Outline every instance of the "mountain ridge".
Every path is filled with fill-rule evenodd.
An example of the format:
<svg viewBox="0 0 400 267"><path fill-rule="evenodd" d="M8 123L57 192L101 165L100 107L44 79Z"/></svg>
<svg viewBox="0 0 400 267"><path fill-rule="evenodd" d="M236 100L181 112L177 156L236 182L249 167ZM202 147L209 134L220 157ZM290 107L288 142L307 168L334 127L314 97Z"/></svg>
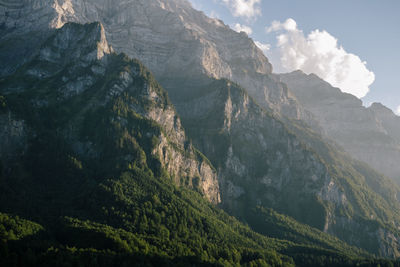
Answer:
<svg viewBox="0 0 400 267"><path fill-rule="evenodd" d="M159 81L171 93L185 83L189 86L202 87L210 82L209 78L226 78L236 82L247 89L251 95L260 100L260 104L265 108L273 112L278 116L282 115L297 119L302 118L310 123L314 123L312 116L300 106L283 85L270 76L272 67L265 55L246 34L235 32L219 20L209 18L199 11L193 9L187 0L171 0L165 1L153 0L149 1L135 0L124 2L120 5L112 4L108 1L97 1L65 0L61 1L47 0L38 1L46 8L40 10L37 6L27 4L24 10L35 18L39 11L44 13L38 17L42 19L33 25L41 31L59 27L68 21L82 23L100 21L104 26L112 46L119 51L124 52L131 57L141 60L154 74ZM9 34L0 39L0 44L21 35L18 33L33 30L24 28L24 21L17 17L13 21L19 22L16 29L11 30ZM3 6L3 12L7 13L8 8Z"/></svg>
<svg viewBox="0 0 400 267"><path fill-rule="evenodd" d="M400 120L392 111L380 104L374 103L368 108L363 106L362 101L352 95L340 92L340 89L332 87L329 83L325 82L316 75L307 75L298 71L290 73L278 75L282 80L287 83L291 90L302 105L312 113L322 128L324 135L338 143L353 157L369 164L377 170L399 183L400 169L397 163L400 158L400 125Z"/></svg>

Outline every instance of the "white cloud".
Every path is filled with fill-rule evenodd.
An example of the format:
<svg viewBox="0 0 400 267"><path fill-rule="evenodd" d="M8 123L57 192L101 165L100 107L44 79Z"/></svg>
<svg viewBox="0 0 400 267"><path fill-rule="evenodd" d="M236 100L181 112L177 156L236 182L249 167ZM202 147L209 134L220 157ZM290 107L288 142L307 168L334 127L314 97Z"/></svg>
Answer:
<svg viewBox="0 0 400 267"><path fill-rule="evenodd" d="M269 33L275 31L283 30L290 31L294 31L297 29L297 25L296 21L290 18L283 23L282 23L278 21L274 21L272 22L270 27L267 28L267 32Z"/></svg>
<svg viewBox="0 0 400 267"><path fill-rule="evenodd" d="M375 74L366 68L366 62L361 60L358 56L351 53L346 52L343 47L338 45L338 40L326 31L315 30L306 36L303 32L297 28L297 24L293 19L289 19L282 23L275 20L267 30L267 32L272 32L283 31L277 37L277 50L279 60L274 64L277 69L284 71L291 71L299 69L308 74L314 73L334 86L339 88L343 91L354 95L360 98L364 97L369 91L369 86L375 81Z"/></svg>
<svg viewBox="0 0 400 267"><path fill-rule="evenodd" d="M261 0L221 0L224 4L228 6L232 13L235 17L244 17L249 19L252 18L256 17L261 14L261 9L259 5L261 2Z"/></svg>
<svg viewBox="0 0 400 267"><path fill-rule="evenodd" d="M252 32L252 28L249 27L249 26L238 24L240 23L235 23L237 24L233 25L233 29L238 32L244 32L248 35L250 35Z"/></svg>
<svg viewBox="0 0 400 267"><path fill-rule="evenodd" d="M400 116L400 105L399 105L396 110L396 112L395 110L396 115Z"/></svg>
<svg viewBox="0 0 400 267"><path fill-rule="evenodd" d="M266 53L270 50L271 46L270 44L262 43L258 41L255 41L255 44L265 53L263 54L268 54Z"/></svg>
<svg viewBox="0 0 400 267"><path fill-rule="evenodd" d="M212 18L216 19L220 19L220 15L214 10L212 10L209 16Z"/></svg>

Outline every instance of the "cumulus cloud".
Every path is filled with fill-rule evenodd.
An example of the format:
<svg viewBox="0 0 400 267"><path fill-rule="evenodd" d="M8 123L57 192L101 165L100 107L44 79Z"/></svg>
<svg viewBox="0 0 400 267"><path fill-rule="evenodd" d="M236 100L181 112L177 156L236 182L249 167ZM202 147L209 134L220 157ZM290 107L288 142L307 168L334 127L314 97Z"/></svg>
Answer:
<svg viewBox="0 0 400 267"><path fill-rule="evenodd" d="M274 62L276 68L283 71L291 71L300 69L306 73L314 73L334 86L339 88L343 91L354 95L360 98L364 97L369 91L369 86L374 82L375 78L374 73L367 69L366 62L361 60L358 56L351 53L346 52L344 48L338 45L338 40L326 31L314 30L306 36L302 30L298 29L296 21L289 19L284 22L274 21L271 26L266 28L266 32L280 32L277 36L277 44L278 62Z"/></svg>
<svg viewBox="0 0 400 267"><path fill-rule="evenodd" d="M252 32L252 28L249 27L249 26L238 24L240 23L235 23L237 24L233 25L233 29L238 32L244 32L248 35L250 35Z"/></svg>
<svg viewBox="0 0 400 267"><path fill-rule="evenodd" d="M278 21L274 21L270 24L272 25L266 29L268 33L275 31L283 30L290 31L296 31L297 29L297 25L296 21L291 18L289 18L284 22L282 23Z"/></svg>
<svg viewBox="0 0 400 267"><path fill-rule="evenodd" d="M235 17L244 17L249 19L252 18L256 17L261 14L261 10L260 6L261 0L222 0L223 3L228 6L232 13Z"/></svg>
<svg viewBox="0 0 400 267"><path fill-rule="evenodd" d="M258 41L255 41L255 43L258 47L259 48L265 53L263 54L268 54L266 53L270 50L271 46L270 44L262 43Z"/></svg>

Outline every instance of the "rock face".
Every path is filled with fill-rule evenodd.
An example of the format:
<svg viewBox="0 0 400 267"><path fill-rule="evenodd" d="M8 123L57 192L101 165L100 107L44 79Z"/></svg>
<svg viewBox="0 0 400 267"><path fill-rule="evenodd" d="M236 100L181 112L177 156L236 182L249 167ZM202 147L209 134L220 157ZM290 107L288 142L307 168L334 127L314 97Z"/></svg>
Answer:
<svg viewBox="0 0 400 267"><path fill-rule="evenodd" d="M262 204L295 217L305 223L321 228L324 222L324 216L317 218L305 214L302 206L304 190L309 190L307 194L316 195L319 189L323 187L327 178L326 169L311 152L306 150L296 136L290 134L282 123L258 106L246 92L235 84L226 80L216 81L206 89L202 95L176 104L178 111L182 116L185 128L193 139L195 143L218 168L224 207L237 216L242 217L249 205L254 205ZM291 198L298 199L296 203L291 202ZM293 190L298 188L301 183L301 190Z"/></svg>
<svg viewBox="0 0 400 267"><path fill-rule="evenodd" d="M341 92L338 88L334 88L330 85L313 74L307 75L299 71L288 74L280 75L281 80L287 84L298 100L305 108L311 112L318 121L323 130L324 134L338 143L351 155L355 158L365 162L387 176L400 184L400 167L398 163L400 160L400 119L389 109L380 104L374 103L368 108L363 107L361 101L352 95Z"/></svg>
<svg viewBox="0 0 400 267"><path fill-rule="evenodd" d="M398 142L400 142L400 117L394 114L392 110L383 105L379 103L374 103L367 109L369 110L373 113L380 122L389 135Z"/></svg>
<svg viewBox="0 0 400 267"><path fill-rule="evenodd" d="M219 189L216 172L208 162L187 140L179 119L165 92L157 83L151 75L139 62L130 60L127 56L114 54L106 39L103 26L99 23L84 25L67 23L44 43L36 57L13 75L1 82L0 94L12 103L15 97L20 98L17 105L12 105L6 114L0 116L0 135L4 137L0 147L1 151L18 151L20 145L25 146L29 145L26 139L40 138L46 133L52 135L57 131L57 137L67 143L75 157L85 160L99 159L113 155L107 148L109 144L98 139L104 139L102 132L111 131L112 127L116 127L113 138L120 139L124 146L132 147L113 156L128 166L135 164L158 165L180 184L196 188L215 204L220 202ZM89 134L94 129L87 129L88 117L93 113L98 115L94 120L105 121L104 128L97 126L96 131ZM35 136L28 136L26 129L27 125L35 132ZM139 120L143 128L133 130ZM15 116L11 114L25 120L9 119ZM20 111L18 105L23 105ZM7 153L1 153L2 157Z"/></svg>
<svg viewBox="0 0 400 267"><path fill-rule="evenodd" d="M0 126L1 124L0 133L0 154L5 163L10 164L14 159L19 157L25 153L27 144L28 132L25 121L14 118L10 113L0 115Z"/></svg>
<svg viewBox="0 0 400 267"><path fill-rule="evenodd" d="M147 1L134 0L117 3L110 1L42 0L38 1L23 1L19 4L7 1L0 1L0 12L5 15L2 24L3 29L8 31L10 35L35 31L35 30L61 27L65 22L74 20L79 22L106 21L105 25L110 41L115 48L143 61L158 77L168 76L172 73L177 75L189 67L191 72L197 76L202 75L210 75L217 78L232 75L233 62L245 61L249 58L258 59L252 66L253 71L263 73L271 73L271 66L266 58L246 36L232 31L220 21L208 18L200 12L194 10L187 1L161 1L157 0ZM236 49L235 54L230 51L225 51L234 43L241 45L243 49Z"/></svg>
<svg viewBox="0 0 400 267"><path fill-rule="evenodd" d="M204 88L197 95L176 104L177 110L181 114L184 127L196 146L207 156L218 170L221 191L222 205L225 210L247 222L252 215L251 210L257 207L272 208L281 213L286 214L301 222L337 236L351 244L383 256L398 257L400 244L396 241L400 237L400 233L394 229L400 226L397 195L400 191L398 187L366 166L349 158L346 154L338 152L314 133L310 133L300 126L289 129L275 117L261 108L241 87L227 80L219 80ZM350 235L348 229L355 230ZM257 229L257 221L253 226ZM378 202L383 205L378 208ZM382 228L376 226L384 224Z"/></svg>
<svg viewBox="0 0 400 267"><path fill-rule="evenodd" d="M0 0L0 7L0 61L5 62L0 69L0 76L11 74L21 65L31 58L38 50L40 45L49 35L49 27L51 28L53 24L52 22L56 16L56 12L53 7L53 2L50 0L37 1L33 0Z"/></svg>
<svg viewBox="0 0 400 267"><path fill-rule="evenodd" d="M91 0L87 1L77 0L39 0L35 1L26 1L18 5L5 1L0 2L0 14L5 14L4 19L0 23L7 34L0 38L0 44L18 40L22 33L40 31L42 36L45 29L59 28L67 21L83 23L99 21L104 25L110 43L115 49L141 61L149 68L164 87L169 91L172 98L183 93L179 91L183 83L188 87L201 87L210 82L209 78L226 78L236 82L248 90L251 95L259 100L259 104L279 116L283 115L292 118L305 120L311 124L315 124L311 115L301 108L286 87L271 75L272 67L262 52L245 33L238 33L232 30L220 20L209 18L201 12L194 10L187 0L140 0L118 1L103 0L99 1ZM9 65L2 73L10 73L20 61L8 58L12 51L6 51L0 54ZM24 53L12 53L25 59L29 53L29 49ZM18 47L18 51L24 50Z"/></svg>

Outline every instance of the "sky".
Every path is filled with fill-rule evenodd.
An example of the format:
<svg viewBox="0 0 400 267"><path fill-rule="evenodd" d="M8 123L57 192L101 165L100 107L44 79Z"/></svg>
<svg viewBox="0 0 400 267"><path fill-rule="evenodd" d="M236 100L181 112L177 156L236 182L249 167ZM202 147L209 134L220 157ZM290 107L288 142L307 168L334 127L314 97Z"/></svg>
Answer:
<svg viewBox="0 0 400 267"><path fill-rule="evenodd" d="M400 0L250 0L189 0L195 8L202 11L209 16L221 19L234 30L246 32L265 53L273 65L275 72L288 72L299 69L307 73L314 73L343 91L354 95L363 100L364 105L368 106L374 102L379 102L389 107L400 115L400 67Z"/></svg>

